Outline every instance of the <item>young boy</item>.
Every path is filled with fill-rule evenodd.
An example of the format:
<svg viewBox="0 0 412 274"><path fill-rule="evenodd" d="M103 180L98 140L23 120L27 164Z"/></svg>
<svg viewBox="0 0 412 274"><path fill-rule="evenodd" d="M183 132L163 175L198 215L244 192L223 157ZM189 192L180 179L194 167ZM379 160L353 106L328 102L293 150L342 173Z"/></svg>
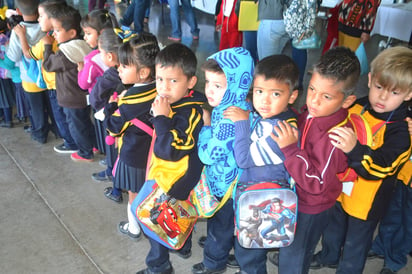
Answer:
<svg viewBox="0 0 412 274"><path fill-rule="evenodd" d="M223 116L223 112L230 106L237 106L244 110L251 110L251 106L246 100L250 85L252 81L254 64L249 52L242 48L231 48L219 52L209 57L202 67L205 72L205 93L210 106L214 108L211 117L211 122L206 123L201 132L198 144L200 160L205 164L206 181L213 195L220 200L230 191L230 186L234 184L238 177L239 169L235 161L233 144L235 138L234 123ZM203 261L192 266L192 273L224 273L229 254L233 246L234 222L233 199L229 199L212 217L207 219L207 236L204 244Z"/></svg>
<svg viewBox="0 0 412 274"><path fill-rule="evenodd" d="M388 208L391 196L395 189L398 171L409 158L411 153L411 142L407 124L404 120L407 116L407 109L406 102L412 98L412 50L402 47L393 47L382 52L372 61L368 85L370 89L368 97L359 99L350 111L362 115L371 127L373 136L373 140L370 146L361 144L357 141L355 132L346 128L336 128L332 133L333 145L348 155L349 166L355 170L358 176L355 182L345 182L342 193L334 208L333 216L323 236L322 243L322 249L314 258L312 266L319 267L331 265L337 266L337 273L362 273L375 230L378 223Z"/></svg>
<svg viewBox="0 0 412 274"><path fill-rule="evenodd" d="M278 146L270 137L273 131L273 126L280 121L286 121L296 127L297 123L296 115L287 105L293 104L298 95L299 71L292 59L284 55L272 55L261 60L256 66L253 84L253 105L256 112L252 115L253 120L249 122L249 113L237 107L229 107L224 113L224 117L235 123L235 135L234 152L237 164L243 171L238 184L238 189L251 183L277 181L288 184L289 175L283 163L284 157ZM239 263L241 271L250 274L267 274L266 261L268 249L260 248L243 248L236 238L235 243L235 253L236 259ZM265 235L263 230L256 233L261 233L264 239ZM255 125L252 129L250 124Z"/></svg>
<svg viewBox="0 0 412 274"><path fill-rule="evenodd" d="M272 137L278 144L285 156L284 164L287 170L296 183L296 190L298 198L298 211L297 224L294 241L290 246L279 249L279 273L308 273L310 262L314 251L323 231L327 225L328 217L342 189L342 184L336 175L347 169L347 158L344 153L332 145L329 131L338 125L351 126L346 120L348 113L347 108L355 101L356 97L353 93L360 74L360 67L358 59L353 52L346 48L336 47L325 53L314 67L312 77L309 83L306 100L307 110L300 115L298 121L298 128L301 133L301 139L298 138L298 132L285 122L281 122L275 128L275 133Z"/></svg>
<svg viewBox="0 0 412 274"><path fill-rule="evenodd" d="M20 27L15 28L15 32L19 37L24 55L28 58L38 61L43 61L44 57L45 40L49 40L52 32L52 26L50 18L53 13L61 7L61 5L66 5L64 0L56 1L58 0L48 0L50 1L45 1L39 4L38 9L38 15L39 13L38 21L42 32L47 33L48 36L37 42L34 46L30 47L26 39L26 33L24 28ZM59 153L75 153L78 149L70 133L64 112L62 107L58 105L56 94L56 89L55 72L46 72L42 66L42 75L45 83L46 83L48 91L49 99L55 123L57 127L59 134L64 140L62 144L54 146L54 150ZM52 48L53 52L57 52L57 41L53 39Z"/></svg>
<svg viewBox="0 0 412 274"><path fill-rule="evenodd" d="M54 38L59 45L59 50L54 53L52 48L53 38L44 39L43 68L47 71L56 73L56 91L58 103L63 109L71 135L79 151L71 154L71 160L81 162L89 162L93 161L93 150L95 139L95 135L93 126L90 116L90 109L87 105L86 98L87 93L78 86L77 78L78 74L77 67L77 62L83 60L83 57L91 50L85 41L79 39L80 35L80 16L79 12L70 6L62 6L52 15L51 20Z"/></svg>
<svg viewBox="0 0 412 274"><path fill-rule="evenodd" d="M12 31L8 48L6 54L10 60L14 62L19 66L20 70L23 88L25 92L25 96L29 106L31 115L31 122L32 126L31 131L31 138L36 141L42 144L46 143L50 126L48 122L47 109L47 93L43 88L39 88L33 80L27 75L27 71L23 63L24 59L21 43L15 31ZM38 0L16 0L15 2L18 13L22 15L24 20L21 25L14 28L25 28L26 39L29 45L31 46L37 43L44 35L37 21L38 15L37 10L39 2Z"/></svg>
<svg viewBox="0 0 412 274"><path fill-rule="evenodd" d="M199 180L202 168L198 155L197 143L200 131L203 125L202 114L202 106L206 100L203 94L192 90L196 83L197 79L195 75L197 63L195 54L187 47L179 43L166 46L156 57L156 85L158 96L152 105L153 123L155 131L154 144L151 154L151 160L149 172L146 179L154 179L164 192L179 200L186 200L190 192ZM151 273L161 273L166 274L175 273L169 259L169 249L149 237L151 247L146 259L146 264L148 268L137 272L138 274ZM190 256L191 252L191 241L190 237L178 252ZM170 169L171 163L175 167L179 166L179 169Z"/></svg>

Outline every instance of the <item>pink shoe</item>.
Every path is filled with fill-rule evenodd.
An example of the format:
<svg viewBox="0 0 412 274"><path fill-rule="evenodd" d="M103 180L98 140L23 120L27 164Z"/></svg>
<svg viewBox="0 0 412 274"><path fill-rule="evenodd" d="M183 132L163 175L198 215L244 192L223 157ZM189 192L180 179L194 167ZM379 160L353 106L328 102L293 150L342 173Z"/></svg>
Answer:
<svg viewBox="0 0 412 274"><path fill-rule="evenodd" d="M193 36L192 35L193 40L199 40L199 36L195 36L197 35Z"/></svg>
<svg viewBox="0 0 412 274"><path fill-rule="evenodd" d="M71 159L76 162L93 162L93 158L90 159L84 158L80 156L79 156L77 152L71 154Z"/></svg>
<svg viewBox="0 0 412 274"><path fill-rule="evenodd" d="M170 36L169 35L168 39L175 42L181 42L181 38L177 38Z"/></svg>
<svg viewBox="0 0 412 274"><path fill-rule="evenodd" d="M100 152L97 148L93 148L93 154L100 154Z"/></svg>

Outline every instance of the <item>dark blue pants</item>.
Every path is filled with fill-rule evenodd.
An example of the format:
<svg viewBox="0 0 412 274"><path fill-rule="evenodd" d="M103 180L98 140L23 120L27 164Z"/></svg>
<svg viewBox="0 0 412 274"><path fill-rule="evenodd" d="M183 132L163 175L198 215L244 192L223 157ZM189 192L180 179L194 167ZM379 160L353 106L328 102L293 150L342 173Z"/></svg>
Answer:
<svg viewBox="0 0 412 274"><path fill-rule="evenodd" d="M287 247L283 247L279 249L279 273L286 274L297 274L308 273L310 263L319 240L328 223L329 217L334 207L317 214L306 214L298 211L296 230L294 240L291 245Z"/></svg>
<svg viewBox="0 0 412 274"><path fill-rule="evenodd" d="M145 14L147 9L150 8L150 0L133 0L126 10L124 14L122 19L120 20L120 24L126 26L130 26L132 22L133 24L134 22L134 30L137 34L143 32L144 24L144 20Z"/></svg>
<svg viewBox="0 0 412 274"><path fill-rule="evenodd" d="M151 271L156 272L162 272L172 267L169 257L169 248L166 247L149 237L148 237L151 247L149 252L146 258L146 264ZM190 234L187 240L183 246L180 250L183 254L191 250L192 244L191 239L193 234Z"/></svg>
<svg viewBox="0 0 412 274"><path fill-rule="evenodd" d="M78 148L72 137L70 133L69 126L68 127L66 116L64 112L62 107L58 104L57 99L56 90L48 90L49 99L51 108L59 135L63 138L65 146L73 150L77 150Z"/></svg>
<svg viewBox="0 0 412 274"><path fill-rule="evenodd" d="M298 67L299 71L299 89L302 90L303 90L303 83L305 72L307 61L307 50L305 49L300 49L294 48L292 45L292 58Z"/></svg>
<svg viewBox="0 0 412 274"><path fill-rule="evenodd" d="M322 249L317 258L320 263L327 264L339 264L336 273L342 273L361 274L363 271L367 256L367 254L370 249L374 232L376 228L378 221L374 220L365 221L351 216L346 213L338 201L333 208L333 211L328 225L323 234L322 241Z"/></svg>
<svg viewBox="0 0 412 274"><path fill-rule="evenodd" d="M241 271L248 274L266 274L267 272L266 266L267 256L268 249L260 248L245 248L241 246L236 237L234 243L235 255L236 259L239 264Z"/></svg>
<svg viewBox="0 0 412 274"><path fill-rule="evenodd" d="M412 189L410 186L406 186L402 181L398 181L395 191L386 214L379 224L379 232L372 245L372 250L376 253L384 256L384 266L396 272L407 264L407 256L412 250Z"/></svg>
<svg viewBox="0 0 412 274"><path fill-rule="evenodd" d="M42 91L38 92L26 92L25 95L30 108L31 115L32 121L32 128L31 135L33 139L41 143L45 143L47 140L48 133L50 129L50 125L48 121L47 104L48 106L48 96L47 91Z"/></svg>
<svg viewBox="0 0 412 274"><path fill-rule="evenodd" d="M226 265L229 253L233 246L234 242L234 217L233 200L229 199L226 203L220 210L216 212L214 216L208 219L207 220L207 236L204 247L203 258L203 263L207 268L212 269L221 269L227 266Z"/></svg>
<svg viewBox="0 0 412 274"><path fill-rule="evenodd" d="M250 53L255 63L258 61L257 48L257 31L243 31L243 40L244 46Z"/></svg>
<svg viewBox="0 0 412 274"><path fill-rule="evenodd" d="M78 155L84 158L89 159L93 158L93 148L95 145L95 134L94 127L91 121L91 110L89 106L88 107L76 109L77 108L63 108L67 121L71 135L77 146L79 150Z"/></svg>

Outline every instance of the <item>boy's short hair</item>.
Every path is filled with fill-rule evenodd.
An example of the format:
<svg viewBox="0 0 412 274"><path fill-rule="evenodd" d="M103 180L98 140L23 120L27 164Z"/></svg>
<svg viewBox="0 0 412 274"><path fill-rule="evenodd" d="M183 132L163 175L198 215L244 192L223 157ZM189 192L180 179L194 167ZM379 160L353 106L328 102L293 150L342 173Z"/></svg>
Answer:
<svg viewBox="0 0 412 274"><path fill-rule="evenodd" d="M202 64L201 69L204 71L208 71L216 73L224 73L224 72L215 59L209 58L211 59L208 59Z"/></svg>
<svg viewBox="0 0 412 274"><path fill-rule="evenodd" d="M299 70L297 66L293 60L289 57L285 55L271 55L259 61L255 68L254 76L263 76L267 80L274 79L278 81L283 82L289 85L290 92L298 89L299 85Z"/></svg>
<svg viewBox="0 0 412 274"><path fill-rule="evenodd" d="M353 51L348 48L344 47L336 47L327 51L314 66L313 70L318 73L323 77L330 79L343 83L342 91L346 97L353 94L354 94L356 85L358 82L360 75L360 64L358 59Z"/></svg>
<svg viewBox="0 0 412 274"><path fill-rule="evenodd" d="M406 47L398 46L396 47L388 48L377 55L371 63L371 69L370 71L372 79L376 79L381 86L390 90L398 89L403 92L412 92L412 50Z"/></svg>
<svg viewBox="0 0 412 274"><path fill-rule="evenodd" d="M81 31L80 23L81 19L81 16L78 10L68 5L62 5L52 14L51 18L55 19L61 22L62 28L68 31L72 29L76 30L77 37L80 37Z"/></svg>
<svg viewBox="0 0 412 274"><path fill-rule="evenodd" d="M67 4L65 0L48 0L41 2L38 7L42 7L49 18L53 17L53 16L61 7L61 5L66 6Z"/></svg>
<svg viewBox="0 0 412 274"><path fill-rule="evenodd" d="M15 4L16 8L18 8L23 15L28 15L28 16L32 15L36 15L38 14L38 10L39 0L15 0Z"/></svg>
<svg viewBox="0 0 412 274"><path fill-rule="evenodd" d="M191 49L184 45L180 43L174 43L167 46L158 53L155 60L155 64L164 67L180 67L185 75L188 79L196 75L196 71L197 63L197 59L195 55Z"/></svg>

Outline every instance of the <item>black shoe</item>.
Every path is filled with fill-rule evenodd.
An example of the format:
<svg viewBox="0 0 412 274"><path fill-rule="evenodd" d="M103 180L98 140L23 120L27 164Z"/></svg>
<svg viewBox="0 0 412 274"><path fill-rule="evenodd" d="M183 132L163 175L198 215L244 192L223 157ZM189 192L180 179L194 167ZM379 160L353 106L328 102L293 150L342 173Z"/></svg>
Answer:
<svg viewBox="0 0 412 274"><path fill-rule="evenodd" d="M224 268L220 269L213 270L211 269L206 268L202 262L197 264L196 264L192 266L192 273L197 274L217 274L224 273L226 270L226 265Z"/></svg>
<svg viewBox="0 0 412 274"><path fill-rule="evenodd" d="M206 236L201 236L198 241L199 246L202 248L204 247L206 239Z"/></svg>
<svg viewBox="0 0 412 274"><path fill-rule="evenodd" d="M62 144L54 146L54 151L58 153L69 153L71 154L76 152L79 150L70 149L72 148L66 147L66 146L63 142Z"/></svg>
<svg viewBox="0 0 412 274"><path fill-rule="evenodd" d="M191 250L189 250L185 252L181 252L181 250L177 250L171 249L169 251L170 253L175 254L184 259L186 259L190 258L192 254Z"/></svg>
<svg viewBox="0 0 412 274"><path fill-rule="evenodd" d="M36 137L33 135L31 135L31 139L41 144L45 144L47 141L47 137L45 138L40 138Z"/></svg>
<svg viewBox="0 0 412 274"><path fill-rule="evenodd" d="M310 265L310 269L318 269L326 267L328 268L335 269L339 266L336 264L324 264L318 261L319 252L312 257L312 259Z"/></svg>
<svg viewBox="0 0 412 274"><path fill-rule="evenodd" d="M385 267L384 266L380 272L380 274L394 274L398 273L396 271L392 271L391 269Z"/></svg>
<svg viewBox="0 0 412 274"><path fill-rule="evenodd" d="M136 241L140 239L142 234L141 231L140 227L138 227L138 233L136 234L132 233L128 230L129 226L129 222L127 221L123 221L119 223L118 228L119 232L120 232L128 236L133 240Z"/></svg>
<svg viewBox="0 0 412 274"><path fill-rule="evenodd" d="M113 181L113 176L109 175L107 175L105 170L97 173L93 173L92 175L92 179L98 182L104 182L111 181L109 182Z"/></svg>
<svg viewBox="0 0 412 274"><path fill-rule="evenodd" d="M240 267L236 259L234 254L229 254L227 261L226 266L230 268L240 268Z"/></svg>
<svg viewBox="0 0 412 274"><path fill-rule="evenodd" d="M166 271L157 272L151 271L151 270L147 268L139 271L135 273L138 274L172 274L174 273L174 269L171 267L165 270Z"/></svg>
<svg viewBox="0 0 412 274"><path fill-rule="evenodd" d="M118 196L113 195L112 193L113 187L108 187L104 189L104 195L108 198L116 202L117 203L122 203L123 199L121 194Z"/></svg>
<svg viewBox="0 0 412 274"><path fill-rule="evenodd" d="M277 252L272 252L268 254L268 260L273 264L276 266L280 265L279 264L279 253Z"/></svg>
<svg viewBox="0 0 412 274"><path fill-rule="evenodd" d="M370 250L367 255L367 259L376 259L374 258L384 259L384 256L377 253L372 250Z"/></svg>
<svg viewBox="0 0 412 274"><path fill-rule="evenodd" d="M27 125L23 127L24 131L27 133L31 133L32 129L32 127L33 126Z"/></svg>

